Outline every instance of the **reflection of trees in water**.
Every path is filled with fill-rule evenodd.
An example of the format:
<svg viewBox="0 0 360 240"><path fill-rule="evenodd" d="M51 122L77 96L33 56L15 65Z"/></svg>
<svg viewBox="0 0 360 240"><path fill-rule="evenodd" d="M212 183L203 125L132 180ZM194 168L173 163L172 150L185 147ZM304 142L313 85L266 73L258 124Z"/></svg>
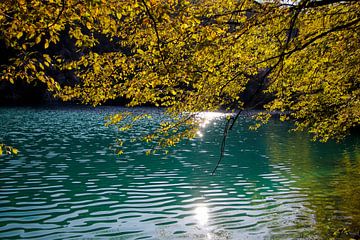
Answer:
<svg viewBox="0 0 360 240"><path fill-rule="evenodd" d="M299 187L303 193L307 195L306 200L308 203L307 207L311 210L308 215L308 222L299 219L299 226L304 227L304 232L308 231L308 235L328 236L339 229L346 228L352 233L359 232L360 228L360 154L359 139L355 137L350 139L340 144L332 143L323 144L310 142L308 137L302 134L292 134L286 135L282 128L271 127L271 133L265 135L267 139L267 153L270 158L271 164L280 165L285 165L290 168L290 174L295 175L297 179L293 187ZM345 233L339 237L349 237ZM312 217L314 222L310 223Z"/></svg>
<svg viewBox="0 0 360 240"><path fill-rule="evenodd" d="M350 153L348 150L343 150L340 156L336 155L330 165L333 169L318 175L309 176L310 174L306 175L307 178L312 179L311 181L304 180L304 182L300 181L299 182L300 187L305 187L308 189L309 195L308 199L310 204L310 207L314 212L316 223L316 227L322 235L328 235L345 228L351 233L359 232L360 228L360 155L358 149L354 148L353 152ZM342 237L345 237L349 234L343 234Z"/></svg>
<svg viewBox="0 0 360 240"><path fill-rule="evenodd" d="M355 229L360 230L360 150L358 146L353 152L344 151L343 157L340 162L336 169L338 173L336 178L332 183L334 190L335 197L337 206L340 211L345 213L352 218L349 222L350 222L350 229Z"/></svg>

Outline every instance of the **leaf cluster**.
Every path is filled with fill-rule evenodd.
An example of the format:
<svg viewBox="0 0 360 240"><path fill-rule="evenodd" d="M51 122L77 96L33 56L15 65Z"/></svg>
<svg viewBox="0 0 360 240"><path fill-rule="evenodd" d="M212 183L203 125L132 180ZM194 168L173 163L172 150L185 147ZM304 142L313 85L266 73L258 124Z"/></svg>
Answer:
<svg viewBox="0 0 360 240"><path fill-rule="evenodd" d="M157 141L160 146L173 145L183 138L194 136L196 132L196 117L192 114L186 117L178 114L217 110L225 108L231 112L244 107L240 97L246 88L250 79L262 75L256 80L267 83L263 88L275 98L264 106L267 110L282 112L282 120L295 120L296 130L306 130L313 134L314 138L326 141L333 138L340 139L360 122L359 77L360 41L359 37L360 21L360 3L356 1L323 0L319 1L308 0L283 2L274 0L259 3L252 0L217 0L185 1L137 0L132 1L114 0L92 0L84 2L75 0L23 1L6 0L0 2L0 37L6 48L14 50L16 54L0 67L0 80L13 82L20 79L29 82L43 82L54 95L65 101L77 99L84 103L96 106L110 100L120 98L128 99L130 107L148 104L165 108L172 120L159 126L154 135L146 136L145 141ZM117 123L128 115L109 117L109 123ZM257 118L266 123L268 116L264 115ZM60 80L57 72L66 73ZM125 124L122 130L132 127Z"/></svg>

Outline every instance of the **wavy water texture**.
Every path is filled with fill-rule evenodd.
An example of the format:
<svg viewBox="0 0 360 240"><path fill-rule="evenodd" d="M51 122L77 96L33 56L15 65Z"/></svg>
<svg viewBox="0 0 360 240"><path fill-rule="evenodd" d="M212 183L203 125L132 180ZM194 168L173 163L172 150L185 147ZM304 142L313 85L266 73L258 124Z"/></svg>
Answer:
<svg viewBox="0 0 360 240"><path fill-rule="evenodd" d="M198 138L179 145L167 155L145 156L140 144L129 145L124 156L116 156L112 147L119 134L114 127L105 128L103 119L107 115L125 109L119 108L104 108L92 109L82 108L44 109L22 108L2 108L0 112L0 135L5 142L21 149L18 156L5 156L0 159L0 239L188 239L320 239L330 233L327 226L357 229L360 218L359 194L360 164L360 141L357 137L350 138L341 144L330 143L326 144L311 143L305 134L288 133L289 125L274 121L257 132L247 130L252 120L247 116L241 118L227 140L225 158L214 176L210 174L218 159L224 121L223 114L213 114L204 123ZM153 125L163 119L162 111L155 109L134 109L135 112L147 112L153 116L149 124ZM140 127L133 132L147 131L150 127Z"/></svg>

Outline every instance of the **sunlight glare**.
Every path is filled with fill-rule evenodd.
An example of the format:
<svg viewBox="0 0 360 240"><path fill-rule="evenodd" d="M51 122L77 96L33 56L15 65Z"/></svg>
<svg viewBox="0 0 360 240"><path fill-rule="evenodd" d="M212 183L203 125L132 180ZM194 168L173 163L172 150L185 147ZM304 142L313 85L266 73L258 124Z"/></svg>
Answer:
<svg viewBox="0 0 360 240"><path fill-rule="evenodd" d="M207 224L209 217L208 213L208 209L207 207L203 205L200 205L195 208L195 217L197 220L199 224L199 225L204 226L206 224Z"/></svg>
<svg viewBox="0 0 360 240"><path fill-rule="evenodd" d="M221 117L226 116L227 114L219 112L200 112L198 115L198 116L200 120L200 127L198 132L197 133L197 134L200 138L204 136L203 131L207 126L210 123L214 120Z"/></svg>

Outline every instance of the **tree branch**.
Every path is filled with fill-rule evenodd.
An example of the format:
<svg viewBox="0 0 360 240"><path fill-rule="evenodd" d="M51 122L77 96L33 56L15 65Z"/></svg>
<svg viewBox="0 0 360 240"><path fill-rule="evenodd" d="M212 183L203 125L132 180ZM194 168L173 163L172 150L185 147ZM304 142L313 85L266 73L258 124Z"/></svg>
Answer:
<svg viewBox="0 0 360 240"><path fill-rule="evenodd" d="M165 59L162 52L161 47L161 42L158 30L157 23L154 17L151 13L150 10L147 5L145 1L146 0L141 0L141 1L143 4L149 17L153 23L153 25L157 40L157 47L161 58L164 65L165 69L167 69L165 63Z"/></svg>
<svg viewBox="0 0 360 240"><path fill-rule="evenodd" d="M344 3L355 2L355 3L359 1L357 0L324 0L320 1L310 1L309 4L308 2L304 8L314 8L322 6L329 5L337 3Z"/></svg>
<svg viewBox="0 0 360 240"><path fill-rule="evenodd" d="M66 0L62 0L62 6L59 13L58 14L54 22L47 26L49 27L46 28L49 28L56 24L59 20L65 9L66 4L65 1Z"/></svg>
<svg viewBox="0 0 360 240"><path fill-rule="evenodd" d="M220 88L219 94L220 96L225 88L226 87L237 78L241 75L246 76L244 77L248 78L252 77L248 74L242 71L240 72L239 72L229 80Z"/></svg>
<svg viewBox="0 0 360 240"><path fill-rule="evenodd" d="M293 53L304 49L313 43L317 40L322 38L331 33L334 32L338 31L343 30L352 26L360 22L360 18L358 18L346 24L337 26L328 30L312 38L302 45L291 50L272 57L268 58L257 63L255 65L263 63L274 59L281 58L292 55Z"/></svg>

